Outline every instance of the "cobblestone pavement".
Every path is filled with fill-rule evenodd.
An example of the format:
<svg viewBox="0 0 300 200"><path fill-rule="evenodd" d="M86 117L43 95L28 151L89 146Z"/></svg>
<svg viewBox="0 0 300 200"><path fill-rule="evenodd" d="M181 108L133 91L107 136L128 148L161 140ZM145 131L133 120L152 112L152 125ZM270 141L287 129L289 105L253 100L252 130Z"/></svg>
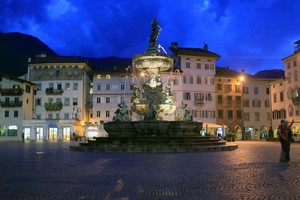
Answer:
<svg viewBox="0 0 300 200"><path fill-rule="evenodd" d="M291 151L291 163L279 163L280 144L276 142L262 142L242 141L237 143L239 148L233 151L198 153L112 153L90 152L74 152L69 150L70 142L37 142L14 143L0 142L0 199L59 199L84 200L88 199L119 200L169 200L186 199L190 200L209 199L300 199L300 144L292 144Z"/></svg>

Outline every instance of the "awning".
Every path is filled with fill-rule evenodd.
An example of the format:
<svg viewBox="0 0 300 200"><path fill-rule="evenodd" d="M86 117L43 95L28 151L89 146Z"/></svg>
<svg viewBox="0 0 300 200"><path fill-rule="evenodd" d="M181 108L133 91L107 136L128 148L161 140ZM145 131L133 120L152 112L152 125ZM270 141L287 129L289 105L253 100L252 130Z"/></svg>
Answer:
<svg viewBox="0 0 300 200"><path fill-rule="evenodd" d="M226 128L228 127L225 125L222 126L222 125L210 123L203 123L203 128L223 128L221 127Z"/></svg>

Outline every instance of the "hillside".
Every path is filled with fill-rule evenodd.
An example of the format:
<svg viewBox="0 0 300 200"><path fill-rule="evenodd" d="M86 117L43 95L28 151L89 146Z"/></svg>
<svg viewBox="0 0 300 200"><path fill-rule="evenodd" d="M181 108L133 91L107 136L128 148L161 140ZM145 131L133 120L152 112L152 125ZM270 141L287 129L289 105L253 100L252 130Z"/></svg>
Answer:
<svg viewBox="0 0 300 200"><path fill-rule="evenodd" d="M48 55L58 55L54 51L41 41L37 38L29 35L18 33L0 33L0 72L8 74L15 76L19 76L27 73L27 63L28 57L35 57L36 54L43 52L47 52Z"/></svg>

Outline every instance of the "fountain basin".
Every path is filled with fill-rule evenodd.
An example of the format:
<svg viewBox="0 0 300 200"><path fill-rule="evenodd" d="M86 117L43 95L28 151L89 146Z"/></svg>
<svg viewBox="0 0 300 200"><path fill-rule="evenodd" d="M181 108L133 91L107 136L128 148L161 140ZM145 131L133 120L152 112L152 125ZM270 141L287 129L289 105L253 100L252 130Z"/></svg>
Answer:
<svg viewBox="0 0 300 200"><path fill-rule="evenodd" d="M186 121L169 121L151 120L149 121L114 121L105 123L104 126L105 131L108 133L109 137L167 137L165 136L172 137L179 137L196 136L200 136L200 131L202 128L202 122Z"/></svg>
<svg viewBox="0 0 300 200"><path fill-rule="evenodd" d="M173 57L172 59L169 55L161 54L156 55L148 54L141 54L134 57L133 58L133 62L136 68L140 70L147 70L151 69L149 70L153 72L155 71L157 75L159 71L166 71L170 69L173 64Z"/></svg>

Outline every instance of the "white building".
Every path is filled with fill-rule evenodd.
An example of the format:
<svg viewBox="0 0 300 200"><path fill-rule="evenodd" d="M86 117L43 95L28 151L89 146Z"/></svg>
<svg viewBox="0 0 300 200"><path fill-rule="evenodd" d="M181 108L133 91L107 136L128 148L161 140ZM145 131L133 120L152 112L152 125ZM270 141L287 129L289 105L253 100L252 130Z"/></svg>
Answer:
<svg viewBox="0 0 300 200"><path fill-rule="evenodd" d="M70 140L73 133L80 136L84 136L84 123L89 121L89 106L91 105L90 94L90 77L92 73L92 70L87 61L79 59L75 57L60 57L62 56L49 57L45 54L41 54L36 57L28 60L28 70L27 79L37 85L36 97L33 112L33 119L23 121L25 136L29 136L30 140Z"/></svg>
<svg viewBox="0 0 300 200"><path fill-rule="evenodd" d="M0 74L0 97L1 101L0 114L0 140L4 141L7 140L22 140L23 126L23 120L32 119L33 115L32 116L32 111L34 107L34 97L36 85L28 81L8 75ZM25 135L26 138L30 136Z"/></svg>
<svg viewBox="0 0 300 200"><path fill-rule="evenodd" d="M112 121L119 104L123 102L128 106L128 110L130 110L131 103L130 100L132 95L132 91L130 89L130 85L133 80L137 80L137 78L133 76L132 69L131 67L114 67L110 69L108 68L95 72L93 76L93 114L90 120L93 124L99 124L102 131L98 133L98 136L104 136L106 133L102 126L104 122Z"/></svg>
<svg viewBox="0 0 300 200"><path fill-rule="evenodd" d="M274 79L260 78L252 77L247 75L243 82L243 115L245 131L247 138L256 140L260 139L264 139L268 137L268 132L271 126L271 115L270 96L270 92L269 83L275 80Z"/></svg>
<svg viewBox="0 0 300 200"><path fill-rule="evenodd" d="M290 122L291 122L294 118L295 122L292 127L293 133L300 133L300 84L300 40L295 42L296 48L292 55L286 57L281 60L284 62L285 72L285 78L271 84L272 98L272 110L273 114L272 125L275 133L277 133L277 128L279 125L281 119L285 119Z"/></svg>
<svg viewBox="0 0 300 200"><path fill-rule="evenodd" d="M204 44L204 48L186 48L178 47L178 43L173 42L170 48L175 61L174 66L175 73L173 73L174 77L173 88L174 102L173 100L174 105L179 106L182 102L187 105L187 110L189 110L193 117L193 121L201 121L204 123L216 123L216 109L215 86L214 82L215 78L216 68L215 70L216 62L220 57L219 55L208 50L208 46Z"/></svg>

